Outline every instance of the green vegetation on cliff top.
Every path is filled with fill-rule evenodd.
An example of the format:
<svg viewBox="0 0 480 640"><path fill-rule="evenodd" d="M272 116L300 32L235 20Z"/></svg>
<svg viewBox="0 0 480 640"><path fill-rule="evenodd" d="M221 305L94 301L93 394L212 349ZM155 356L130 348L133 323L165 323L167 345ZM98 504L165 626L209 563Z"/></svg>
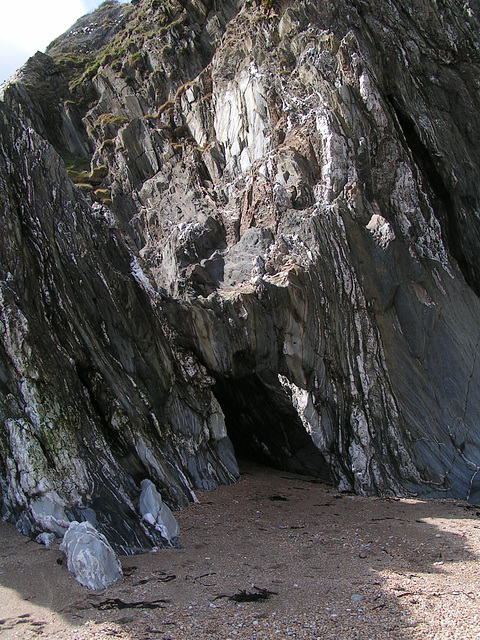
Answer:
<svg viewBox="0 0 480 640"><path fill-rule="evenodd" d="M184 8L178 0L140 0L133 5L121 5L115 0L106 0L96 11L80 19L69 31L52 42L46 52L54 59L56 65L65 73L69 92L74 93L84 82L92 79L101 67L109 65L117 72L127 63L135 67L141 65L143 60L142 49L144 42L153 37L162 37L172 28L179 27L183 24L182 15Z"/></svg>

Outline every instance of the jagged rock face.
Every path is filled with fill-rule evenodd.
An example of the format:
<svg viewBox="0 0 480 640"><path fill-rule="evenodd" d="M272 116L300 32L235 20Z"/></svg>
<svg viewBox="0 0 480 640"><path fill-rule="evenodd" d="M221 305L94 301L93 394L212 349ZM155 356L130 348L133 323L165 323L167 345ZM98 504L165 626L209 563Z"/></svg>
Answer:
<svg viewBox="0 0 480 640"><path fill-rule="evenodd" d="M140 1L130 7L116 28L102 31L106 46L125 33L135 33L146 15L162 21L161 34L131 37L131 51L112 61L104 57L92 76L71 85L78 103L65 105L66 72L57 59L70 40L62 39L34 63L51 71L50 101L56 99L68 135L56 136L26 98L25 84L35 83L28 66L5 90L0 104L2 228L0 391L3 513L27 533L47 530L62 534L71 519L90 519L116 546L127 551L156 542L137 511L141 480L150 477L171 507L185 506L196 488L207 489L239 478L231 441L237 454L295 471L313 473L345 489L367 494L410 493L480 500L480 367L477 357L480 338L480 249L478 141L479 7L473 3L355 1L278 3L268 16L257 4L193 2L186 6ZM64 156L91 155L90 183L74 187L47 137Z"/></svg>
<svg viewBox="0 0 480 640"><path fill-rule="evenodd" d="M199 365L190 364L189 354L172 351L165 333L169 331L158 304L148 297L153 289L135 257L117 231L111 213L101 205L90 207L80 196L66 175L57 155L49 145L2 109L2 187L2 272L1 305L2 473L3 513L16 518L18 527L27 534L39 527L61 534L71 519L96 518L120 547L143 547L149 540L140 527L135 501L140 492L135 483L148 476L153 478L175 505L186 505L191 497L191 486L207 489L237 477L236 465L228 457L229 449L221 412L210 391L209 380ZM188 381L185 394L176 383L177 376ZM17 185L26 189L18 196ZM203 450L196 459L195 448Z"/></svg>

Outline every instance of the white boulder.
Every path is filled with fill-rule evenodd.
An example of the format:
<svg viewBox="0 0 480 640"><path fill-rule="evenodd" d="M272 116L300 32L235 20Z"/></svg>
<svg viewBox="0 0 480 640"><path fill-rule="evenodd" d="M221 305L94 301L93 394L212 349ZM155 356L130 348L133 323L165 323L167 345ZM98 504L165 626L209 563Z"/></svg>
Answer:
<svg viewBox="0 0 480 640"><path fill-rule="evenodd" d="M88 522L80 522L72 521L59 548L67 557L67 569L74 573L78 582L89 589L96 590L104 589L123 577L121 566L115 553L105 537L100 533Z"/></svg>
<svg viewBox="0 0 480 640"><path fill-rule="evenodd" d="M177 521L168 506L164 503L160 494L156 489L155 485L149 479L144 479L141 483L142 491L139 500L139 510L143 520L154 527L169 544L173 544L178 536L180 531Z"/></svg>

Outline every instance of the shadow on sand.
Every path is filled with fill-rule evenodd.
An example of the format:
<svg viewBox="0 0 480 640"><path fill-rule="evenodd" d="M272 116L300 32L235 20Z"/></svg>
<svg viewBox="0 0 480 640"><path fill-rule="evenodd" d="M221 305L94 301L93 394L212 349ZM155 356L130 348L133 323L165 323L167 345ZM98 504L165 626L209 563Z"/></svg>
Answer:
<svg viewBox="0 0 480 640"><path fill-rule="evenodd" d="M285 637L334 639L392 638L400 640L423 637L429 626L446 625L442 611L448 611L454 630L456 609L474 612L478 599L470 584L479 579L479 571L471 577L479 546L480 509L455 501L426 501L368 498L339 494L335 489L310 478L250 465L246 466L240 484L199 495L200 502L177 514L180 525L182 549L165 550L122 559L125 578L102 594L86 590L67 572L63 556L56 548L48 550L18 534L12 525L0 522L0 638L93 638L114 637L134 640L148 638L281 638ZM253 603L231 597L238 593L253 593L265 589L272 595Z"/></svg>

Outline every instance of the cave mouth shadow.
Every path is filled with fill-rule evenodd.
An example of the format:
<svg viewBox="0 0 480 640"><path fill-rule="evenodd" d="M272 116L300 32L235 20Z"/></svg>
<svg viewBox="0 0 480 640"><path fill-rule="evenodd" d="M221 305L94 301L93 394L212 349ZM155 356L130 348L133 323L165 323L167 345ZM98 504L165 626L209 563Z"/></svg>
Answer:
<svg viewBox="0 0 480 640"><path fill-rule="evenodd" d="M232 443L237 460L255 463L298 474L312 476L331 485L332 481L326 460L309 435L292 403L291 398L282 386L276 374L271 371L263 371L238 378L218 377L213 388L213 392L223 411L228 435Z"/></svg>

